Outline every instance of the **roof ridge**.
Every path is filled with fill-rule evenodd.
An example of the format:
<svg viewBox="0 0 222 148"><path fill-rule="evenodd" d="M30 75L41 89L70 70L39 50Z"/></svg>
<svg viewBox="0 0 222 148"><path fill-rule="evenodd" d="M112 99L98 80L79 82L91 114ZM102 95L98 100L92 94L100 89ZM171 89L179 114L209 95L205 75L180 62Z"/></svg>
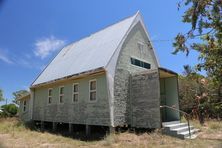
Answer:
<svg viewBox="0 0 222 148"><path fill-rule="evenodd" d="M106 26L99 30L94 32L89 35L86 35L86 36L72 42L69 42L71 43L66 46L72 45L81 41L94 35L100 32L113 26L126 20L135 16L140 12L138 11L137 10L136 14L123 18L120 20L116 22Z"/></svg>
<svg viewBox="0 0 222 148"><path fill-rule="evenodd" d="M137 13L131 17L135 17L134 18L131 23L131 24L127 30L126 31L124 35L118 44L114 52L110 58L108 62L105 66L106 67L107 67L115 54L121 43L124 38L127 34L131 27L136 18L140 13L138 10Z"/></svg>

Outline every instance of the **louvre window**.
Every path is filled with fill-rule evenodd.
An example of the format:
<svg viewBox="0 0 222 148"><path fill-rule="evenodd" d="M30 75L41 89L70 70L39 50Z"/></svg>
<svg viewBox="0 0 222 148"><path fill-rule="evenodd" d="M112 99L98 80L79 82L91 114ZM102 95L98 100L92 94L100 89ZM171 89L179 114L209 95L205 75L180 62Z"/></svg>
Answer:
<svg viewBox="0 0 222 148"><path fill-rule="evenodd" d="M151 65L149 63L142 61L139 60L134 58L131 58L131 64L134 65L144 68L149 69L151 68Z"/></svg>

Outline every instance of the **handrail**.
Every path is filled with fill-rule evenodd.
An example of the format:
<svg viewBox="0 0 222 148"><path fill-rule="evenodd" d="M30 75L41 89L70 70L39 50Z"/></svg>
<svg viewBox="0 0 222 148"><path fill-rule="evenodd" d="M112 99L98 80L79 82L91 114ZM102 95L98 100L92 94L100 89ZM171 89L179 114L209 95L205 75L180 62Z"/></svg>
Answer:
<svg viewBox="0 0 222 148"><path fill-rule="evenodd" d="M187 113L183 111L173 107L165 105L161 105L163 106L160 106L160 108L168 108L181 113L184 115L187 115L185 116L184 116L188 123L188 127L189 133L190 138L191 138L190 125L189 119L190 115Z"/></svg>

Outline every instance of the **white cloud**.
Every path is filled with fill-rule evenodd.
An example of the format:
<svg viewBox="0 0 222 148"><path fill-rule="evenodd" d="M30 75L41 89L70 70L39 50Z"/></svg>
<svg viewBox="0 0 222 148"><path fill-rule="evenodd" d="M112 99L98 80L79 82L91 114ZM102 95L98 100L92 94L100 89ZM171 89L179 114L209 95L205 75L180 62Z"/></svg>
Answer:
<svg viewBox="0 0 222 148"><path fill-rule="evenodd" d="M13 64L14 63L9 57L6 51L1 49L0 50L0 60L4 62L9 64Z"/></svg>
<svg viewBox="0 0 222 148"><path fill-rule="evenodd" d="M40 57L42 59L46 58L47 56L56 51L60 48L65 45L65 41L60 39L55 38L54 36L50 36L49 38L44 38L36 41L35 46L34 54L38 57Z"/></svg>

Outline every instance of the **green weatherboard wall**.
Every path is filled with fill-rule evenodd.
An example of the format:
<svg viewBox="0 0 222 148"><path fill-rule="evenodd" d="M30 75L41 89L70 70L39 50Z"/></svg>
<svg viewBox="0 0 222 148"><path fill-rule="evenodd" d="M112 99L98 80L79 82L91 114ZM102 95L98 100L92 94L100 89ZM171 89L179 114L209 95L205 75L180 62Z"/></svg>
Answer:
<svg viewBox="0 0 222 148"><path fill-rule="evenodd" d="M33 116L34 120L38 120L70 123L80 124L101 125L105 125L109 126L110 124L109 104L107 94L107 86L105 74L102 75L87 77L83 79L73 80L63 83L58 84L58 83L54 84L50 87L44 87L35 89L34 102L34 107ZM97 100L93 102L89 100L89 80L96 80L97 84ZM72 88L74 83L79 83L79 101L74 103L72 100ZM59 103L59 87L64 85L64 103ZM48 88L53 88L52 103L48 104L47 100L48 96Z"/></svg>

